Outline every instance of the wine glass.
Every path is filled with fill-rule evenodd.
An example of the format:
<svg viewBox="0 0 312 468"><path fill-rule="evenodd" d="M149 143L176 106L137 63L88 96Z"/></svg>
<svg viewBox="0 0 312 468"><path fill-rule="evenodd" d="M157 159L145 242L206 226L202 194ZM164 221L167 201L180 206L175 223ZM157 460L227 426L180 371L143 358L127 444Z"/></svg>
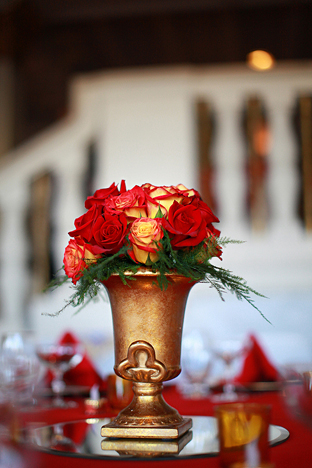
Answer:
<svg viewBox="0 0 312 468"><path fill-rule="evenodd" d="M68 437L67 438L64 434L64 424L57 424L53 426L53 432L50 443L50 447L49 448L53 450L57 450L63 452L70 452L77 453L78 451L76 445L73 441L73 440Z"/></svg>
<svg viewBox="0 0 312 468"><path fill-rule="evenodd" d="M34 388L40 377L40 364L30 345L25 342L21 333L14 332L3 335L1 339L0 368L0 392L3 398L15 406L24 407L30 404L33 406L37 403L33 396Z"/></svg>
<svg viewBox="0 0 312 468"><path fill-rule="evenodd" d="M83 351L82 346L74 343L54 344L56 343L42 343L36 346L36 353L39 359L46 367L52 371L53 377L51 384L52 390L56 397L54 399L52 403L52 407L61 407L59 408L73 407L77 405L75 402L71 401L67 402L61 397L66 387L66 385L63 379L64 373L70 369L77 366L82 361L83 355Z"/></svg>
<svg viewBox="0 0 312 468"><path fill-rule="evenodd" d="M223 386L223 393L214 395L210 398L215 402L231 402L236 400L245 398L245 395L238 395L235 391L235 385L233 384L233 380L235 373L234 363L241 357L243 356L247 348L247 344L243 340L239 339L229 339L227 340L221 340L214 346L213 351L214 354L217 358L222 360L224 365L224 369L223 378L225 382Z"/></svg>
<svg viewBox="0 0 312 468"><path fill-rule="evenodd" d="M182 347L182 376L180 388L182 393L186 396L192 398L200 398L207 395L209 392L209 385L207 379L210 372L211 362L211 354L203 337L199 330L193 330L183 338Z"/></svg>
<svg viewBox="0 0 312 468"><path fill-rule="evenodd" d="M283 369L282 379L282 390L281 394L285 405L292 415L294 417L304 423L307 427L312 428L312 371L306 370L311 368L305 364L296 364L290 365Z"/></svg>

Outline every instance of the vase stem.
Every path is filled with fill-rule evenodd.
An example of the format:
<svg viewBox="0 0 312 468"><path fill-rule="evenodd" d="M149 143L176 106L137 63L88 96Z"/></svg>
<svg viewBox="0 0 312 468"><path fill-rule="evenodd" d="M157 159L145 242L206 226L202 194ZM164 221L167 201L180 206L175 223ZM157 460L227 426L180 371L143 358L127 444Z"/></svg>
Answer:
<svg viewBox="0 0 312 468"><path fill-rule="evenodd" d="M159 383L133 382L133 389L134 396L132 402L123 410L119 414L112 423L102 427L101 435L105 437L129 437L134 438L138 437L155 438L177 438L192 427L192 422L190 418L184 418L179 414L177 410L168 405L163 398L162 394L163 384Z"/></svg>

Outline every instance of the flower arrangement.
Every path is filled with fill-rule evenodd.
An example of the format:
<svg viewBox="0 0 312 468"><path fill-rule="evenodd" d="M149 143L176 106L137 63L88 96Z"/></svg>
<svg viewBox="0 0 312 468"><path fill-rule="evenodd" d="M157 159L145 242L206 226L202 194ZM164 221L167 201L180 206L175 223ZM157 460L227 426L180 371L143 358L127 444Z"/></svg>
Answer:
<svg viewBox="0 0 312 468"><path fill-rule="evenodd" d="M145 267L157 274L157 280L160 288L166 288L170 279L169 273L175 272L190 278L190 281L204 281L217 290L221 298L226 290L235 294L238 299L244 299L258 310L250 296L250 292L262 296L247 285L245 280L225 269L211 264L211 259L215 257L221 260L222 248L229 243L240 242L220 237L220 231L212 225L220 222L195 189L188 189L182 184L175 186L155 186L148 183L127 190L125 181L121 181L120 188L114 183L108 188L99 189L85 201L86 212L75 220L75 229L68 233L72 237L65 249L64 260L65 277L55 279L54 286L71 279L75 292L65 305L80 306L94 298L100 291L101 283L117 272L126 284L140 268Z"/></svg>

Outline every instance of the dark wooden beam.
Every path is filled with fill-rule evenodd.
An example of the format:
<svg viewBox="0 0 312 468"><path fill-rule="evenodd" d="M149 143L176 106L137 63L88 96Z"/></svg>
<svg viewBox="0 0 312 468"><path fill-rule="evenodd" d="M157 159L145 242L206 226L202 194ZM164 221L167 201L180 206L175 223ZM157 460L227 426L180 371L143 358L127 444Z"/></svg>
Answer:
<svg viewBox="0 0 312 468"><path fill-rule="evenodd" d="M210 3L211 8L204 10L199 9L200 4L209 3L192 0L197 7L192 9L149 14L128 15L124 14L101 16L91 19L88 15L78 21L64 21L55 22L47 19L53 0L40 0L42 8L38 8L39 0L31 0L18 4L13 13L0 15L0 20L6 26L0 32L0 50L11 55L16 71L16 140L17 144L66 114L67 108L67 88L70 77L77 73L118 68L179 64L206 64L244 62L248 53L257 48L269 50L277 60L297 60L312 59L312 2L302 1L272 0L268 5L265 0L255 0L252 4L258 6L253 8L244 0L235 0L235 7L222 8L212 7L214 2ZM100 3L107 7L125 8L131 4L139 5L142 0L119 0L109 1L87 0L68 0L64 2L53 1L53 5L61 17L64 6L70 7L75 3L77 9L88 8ZM223 6L232 4L232 0L220 0ZM152 0L153 6L163 4L163 0ZM169 5L179 3L168 0Z"/></svg>
<svg viewBox="0 0 312 468"><path fill-rule="evenodd" d="M232 9L248 9L289 6L295 3L300 4L311 3L311 0L275 0L148 0L68 0L64 1L50 0L30 0L35 5L45 18L48 21L59 23L115 18L146 16L164 14L173 14L180 13L184 14L199 11L203 12L208 11Z"/></svg>

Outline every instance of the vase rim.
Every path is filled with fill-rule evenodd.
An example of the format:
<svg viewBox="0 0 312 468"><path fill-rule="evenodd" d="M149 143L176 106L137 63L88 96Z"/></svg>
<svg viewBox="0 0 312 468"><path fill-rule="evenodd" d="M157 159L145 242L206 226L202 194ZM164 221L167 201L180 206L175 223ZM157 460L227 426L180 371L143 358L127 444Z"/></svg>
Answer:
<svg viewBox="0 0 312 468"><path fill-rule="evenodd" d="M155 277L160 276L160 272L158 271L154 272L150 269L147 267L140 267L138 271L137 272L133 272L129 270L124 271L124 275L127 276L132 276L151 277ZM166 275L164 276L171 276L185 278L197 283L199 281L193 280L191 280L191 278L187 276L173 270L170 272L163 273ZM116 272L111 274L112 277L116 277L121 276Z"/></svg>
<svg viewBox="0 0 312 468"><path fill-rule="evenodd" d="M147 276L159 276L160 274L160 272L158 271L154 272L150 269L146 267L140 267L138 271L136 272L135 273L129 270L124 272L124 275L127 276L134 276L138 275ZM165 273L166 276L179 276L183 277L185 275L179 274L175 271L173 271L169 273ZM113 273L112 276L119 276L119 274L117 273Z"/></svg>

